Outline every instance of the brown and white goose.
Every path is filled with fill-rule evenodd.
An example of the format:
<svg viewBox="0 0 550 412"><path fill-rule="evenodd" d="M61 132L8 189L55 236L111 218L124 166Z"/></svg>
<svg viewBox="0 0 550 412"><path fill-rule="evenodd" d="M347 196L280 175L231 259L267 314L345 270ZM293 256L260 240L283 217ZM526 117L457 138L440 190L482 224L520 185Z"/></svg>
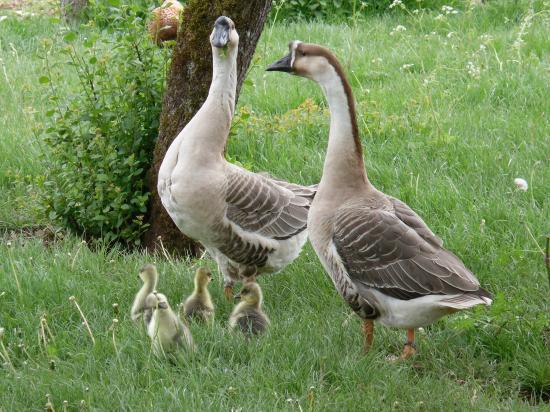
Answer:
<svg viewBox="0 0 550 412"><path fill-rule="evenodd" d="M341 296L364 321L365 349L369 349L373 339L373 319L387 326L407 329L407 341L401 357L406 358L414 353L414 332L416 328L430 324L446 314L481 304L490 305L492 301L488 292L481 288L477 279L454 254L444 248L441 241L415 212L401 201L377 190L368 179L363 159L352 92L343 70L335 56L327 49L318 45L294 41L289 44L290 54L269 66L267 70L288 72L316 81L325 92L331 115L329 138L322 178L310 210L308 224L310 240L319 258Z"/></svg>
<svg viewBox="0 0 550 412"><path fill-rule="evenodd" d="M243 277L252 277L263 272L277 272L296 258L307 238L306 228L308 211L316 188L297 185L272 178L266 175L253 173L226 161L224 152L234 111L237 76L236 66L239 37L234 24L229 18L222 16L216 20L210 39L213 59L213 76L208 96L202 107L180 133L169 148L159 170L158 191L164 206L175 223L184 234L201 242L216 260L225 280L225 296L232 297L233 282Z"/></svg>

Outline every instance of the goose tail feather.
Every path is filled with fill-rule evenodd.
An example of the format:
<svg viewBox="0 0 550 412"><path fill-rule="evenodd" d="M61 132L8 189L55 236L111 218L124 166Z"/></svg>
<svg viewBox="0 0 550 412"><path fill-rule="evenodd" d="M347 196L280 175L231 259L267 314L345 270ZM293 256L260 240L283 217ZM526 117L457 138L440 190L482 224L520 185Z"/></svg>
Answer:
<svg viewBox="0 0 550 412"><path fill-rule="evenodd" d="M479 304L483 304L488 306L492 304L492 300L489 294L485 290L481 289L477 293L465 294L451 297L447 299L442 300L438 302L441 306L447 307L459 310L467 309Z"/></svg>

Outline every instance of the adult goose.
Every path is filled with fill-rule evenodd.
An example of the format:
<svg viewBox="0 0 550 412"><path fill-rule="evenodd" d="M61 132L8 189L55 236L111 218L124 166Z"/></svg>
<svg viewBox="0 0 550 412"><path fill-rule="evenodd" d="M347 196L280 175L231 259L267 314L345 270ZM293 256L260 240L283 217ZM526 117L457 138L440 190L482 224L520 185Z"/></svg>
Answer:
<svg viewBox="0 0 550 412"><path fill-rule="evenodd" d="M267 175L252 173L226 161L224 152L234 111L237 75L236 66L239 37L234 24L229 18L222 16L216 20L210 39L213 61L213 78L206 101L169 147L159 171L158 192L164 206L175 223L184 234L201 242L216 260L225 280L225 295L232 299L232 286L237 279L252 277L263 272L277 272L296 258L307 238L306 228L308 210L315 193L316 187L306 187L272 178Z"/></svg>
<svg viewBox="0 0 550 412"><path fill-rule="evenodd" d="M319 258L341 296L364 321L365 350L369 349L373 340L373 321L376 320L387 326L407 329L407 340L401 358L407 358L415 352L414 341L415 328L428 325L446 314L481 304L491 305L490 293L481 288L477 279L454 254L444 248L441 241L415 212L403 202L376 189L368 179L364 164L351 88L340 64L330 51L318 45L294 41L289 44L290 53L268 67L268 71L282 71L308 78L318 83L326 95L331 115L328 145L321 182L309 213L308 223L310 240Z"/></svg>

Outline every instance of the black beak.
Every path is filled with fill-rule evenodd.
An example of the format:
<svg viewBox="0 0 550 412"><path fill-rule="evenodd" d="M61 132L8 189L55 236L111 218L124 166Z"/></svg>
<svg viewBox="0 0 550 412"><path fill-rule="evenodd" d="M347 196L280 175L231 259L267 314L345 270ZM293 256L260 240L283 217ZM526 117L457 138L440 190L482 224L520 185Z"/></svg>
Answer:
<svg viewBox="0 0 550 412"><path fill-rule="evenodd" d="M165 302L159 302L158 304L158 308L162 309L166 309L168 308L168 304Z"/></svg>
<svg viewBox="0 0 550 412"><path fill-rule="evenodd" d="M288 72L292 72L291 61L291 55L289 54L275 62L269 65L266 69L266 71L277 71Z"/></svg>
<svg viewBox="0 0 550 412"><path fill-rule="evenodd" d="M241 293L240 292L234 296L234 299L238 301L240 301L241 297Z"/></svg>
<svg viewBox="0 0 550 412"><path fill-rule="evenodd" d="M211 42L214 47L219 48L223 48L228 44L229 40L230 28L230 24L228 18L224 16L219 16L214 25L214 30Z"/></svg>

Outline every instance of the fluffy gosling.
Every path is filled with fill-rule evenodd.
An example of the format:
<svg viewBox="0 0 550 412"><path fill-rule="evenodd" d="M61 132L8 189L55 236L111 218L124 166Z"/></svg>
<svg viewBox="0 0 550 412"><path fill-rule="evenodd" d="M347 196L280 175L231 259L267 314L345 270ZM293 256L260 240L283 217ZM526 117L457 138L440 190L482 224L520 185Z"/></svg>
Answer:
<svg viewBox="0 0 550 412"><path fill-rule="evenodd" d="M214 316L214 306L210 294L208 290L208 286L212 279L212 274L208 268L198 268L195 274L194 283L194 291L185 301L181 310L182 318L194 319L208 323L212 323Z"/></svg>
<svg viewBox="0 0 550 412"><path fill-rule="evenodd" d="M191 333L171 308L165 295L155 292L153 292L146 297L146 306L152 309L152 315L151 320L148 326L147 332L152 341L153 347L153 352L158 356L174 351L182 347L186 347L193 350L193 341Z"/></svg>
<svg viewBox="0 0 550 412"><path fill-rule="evenodd" d="M131 319L134 321L138 321L142 316L146 327L149 323L152 315L152 310L146 306L146 297L153 292L156 288L158 280L158 273L155 266L152 264L146 264L140 269L138 277L143 281L143 285L136 295L131 310Z"/></svg>
<svg viewBox="0 0 550 412"><path fill-rule="evenodd" d="M235 306L229 320L230 327L234 330L239 330L247 337L264 333L270 323L268 318L262 309L263 294L260 287L256 282L245 283L240 293L234 297L242 301Z"/></svg>

